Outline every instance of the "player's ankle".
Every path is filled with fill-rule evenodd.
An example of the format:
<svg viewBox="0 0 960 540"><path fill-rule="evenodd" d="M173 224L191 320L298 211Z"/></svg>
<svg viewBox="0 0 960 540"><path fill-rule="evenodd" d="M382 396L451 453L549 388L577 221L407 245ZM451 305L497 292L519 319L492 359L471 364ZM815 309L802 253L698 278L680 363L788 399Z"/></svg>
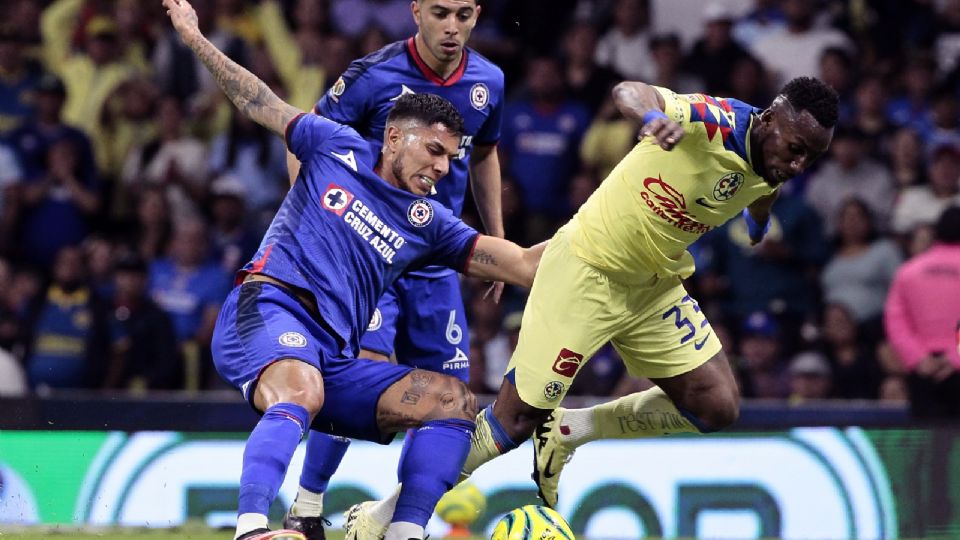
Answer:
<svg viewBox="0 0 960 540"><path fill-rule="evenodd" d="M300 517L319 517L323 515L323 502L324 492L314 492L307 489L302 486L298 486L298 491L290 511L292 515Z"/></svg>

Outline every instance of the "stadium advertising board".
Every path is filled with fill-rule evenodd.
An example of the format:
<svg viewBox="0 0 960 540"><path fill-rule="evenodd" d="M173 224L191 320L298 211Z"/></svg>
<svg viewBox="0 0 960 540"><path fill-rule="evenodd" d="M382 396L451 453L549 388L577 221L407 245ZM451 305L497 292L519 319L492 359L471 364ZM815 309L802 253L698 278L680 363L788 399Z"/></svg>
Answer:
<svg viewBox="0 0 960 540"><path fill-rule="evenodd" d="M727 538L886 539L960 533L960 500L960 431L799 428L787 431L592 443L580 449L563 474L559 509L577 532L596 538L691 537ZM0 523L58 523L166 527L198 519L216 527L232 525L245 434L189 434L174 432L62 432L0 431ZM352 447L325 500L328 512L341 511L354 502L383 495L392 489L400 447L358 443ZM528 445L479 469L472 480L488 497L488 511L473 525L477 531L488 531L502 514L516 507L536 501L529 477L532 450ZM293 498L305 449L300 445L272 513L278 520ZM446 527L435 518L428 532L441 537Z"/></svg>

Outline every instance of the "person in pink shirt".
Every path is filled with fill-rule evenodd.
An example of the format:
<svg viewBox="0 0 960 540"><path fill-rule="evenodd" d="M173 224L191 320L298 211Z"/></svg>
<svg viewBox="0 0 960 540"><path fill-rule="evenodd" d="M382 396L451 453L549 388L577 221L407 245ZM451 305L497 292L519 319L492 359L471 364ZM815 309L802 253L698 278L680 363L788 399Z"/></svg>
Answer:
<svg viewBox="0 0 960 540"><path fill-rule="evenodd" d="M960 416L960 352L957 347L955 330L960 319L960 207L953 206L946 209L936 223L935 234L936 242L931 248L902 265L896 273L885 305L884 321L888 339L907 370L913 413L918 416Z"/></svg>

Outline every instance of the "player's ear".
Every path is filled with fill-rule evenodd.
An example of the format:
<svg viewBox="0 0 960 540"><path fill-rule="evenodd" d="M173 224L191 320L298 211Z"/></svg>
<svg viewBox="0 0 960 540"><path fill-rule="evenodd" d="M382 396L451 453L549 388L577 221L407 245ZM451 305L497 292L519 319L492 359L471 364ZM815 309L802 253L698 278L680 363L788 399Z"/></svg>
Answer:
<svg viewBox="0 0 960 540"><path fill-rule="evenodd" d="M419 27L420 13L420 0L411 0L410 9L411 9L411 13L417 26Z"/></svg>
<svg viewBox="0 0 960 540"><path fill-rule="evenodd" d="M384 138L384 146L392 151L395 151L403 135L402 131L395 123L391 123L386 126L386 130Z"/></svg>

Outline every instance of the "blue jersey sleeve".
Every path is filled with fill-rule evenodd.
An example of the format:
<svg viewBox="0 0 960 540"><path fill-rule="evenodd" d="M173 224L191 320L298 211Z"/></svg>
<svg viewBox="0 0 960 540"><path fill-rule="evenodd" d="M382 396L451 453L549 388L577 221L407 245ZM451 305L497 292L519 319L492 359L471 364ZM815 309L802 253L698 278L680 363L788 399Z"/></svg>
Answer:
<svg viewBox="0 0 960 540"><path fill-rule="evenodd" d="M434 248L431 253L429 264L445 266L461 272L465 270L468 259L479 236L478 232L456 217L447 208L443 207L437 211L440 222L433 244Z"/></svg>
<svg viewBox="0 0 960 540"><path fill-rule="evenodd" d="M369 78L355 73L360 69L352 65L323 96L318 102L314 109L316 113L337 122L349 125L360 132L365 132L364 128L367 122L372 105L370 100L373 93L369 82Z"/></svg>
<svg viewBox="0 0 960 540"><path fill-rule="evenodd" d="M331 120L315 114L303 113L291 120L286 129L285 135L287 146L301 163L306 163L315 154L325 148L325 143L341 130L345 130L349 128Z"/></svg>

